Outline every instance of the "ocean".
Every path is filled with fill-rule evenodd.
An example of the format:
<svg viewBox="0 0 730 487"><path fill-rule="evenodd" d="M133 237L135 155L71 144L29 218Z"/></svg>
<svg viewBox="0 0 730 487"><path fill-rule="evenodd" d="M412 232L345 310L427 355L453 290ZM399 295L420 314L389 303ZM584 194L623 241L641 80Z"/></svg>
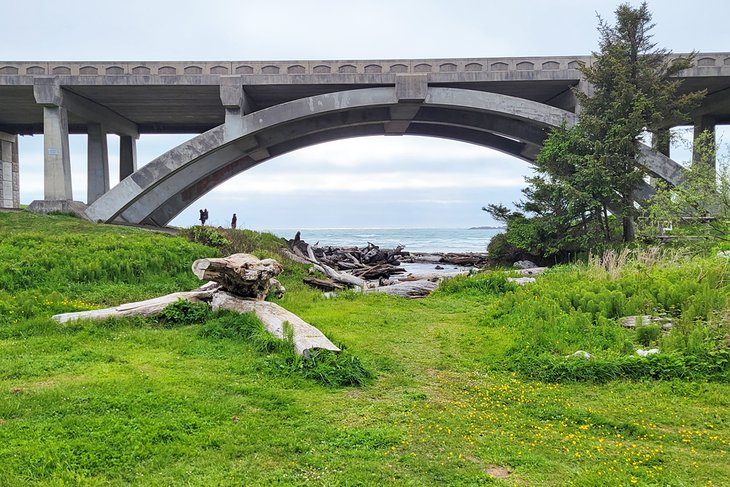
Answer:
<svg viewBox="0 0 730 487"><path fill-rule="evenodd" d="M503 229L455 229L441 228L433 229L419 228L397 229L379 229L300 229L302 239L311 244L319 243L320 246L365 246L370 242L383 248L393 248L400 244L405 246L404 250L414 252L485 252L488 243L495 234L502 233ZM268 231L286 239L293 239L298 229L273 229Z"/></svg>

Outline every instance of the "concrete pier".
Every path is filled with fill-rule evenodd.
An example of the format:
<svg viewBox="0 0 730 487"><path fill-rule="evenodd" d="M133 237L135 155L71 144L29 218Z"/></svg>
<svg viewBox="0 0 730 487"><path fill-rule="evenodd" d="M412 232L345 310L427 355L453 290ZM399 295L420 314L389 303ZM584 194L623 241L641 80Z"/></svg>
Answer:
<svg viewBox="0 0 730 487"><path fill-rule="evenodd" d="M43 110L44 116L44 200L73 200L69 147L67 112L65 108L57 106L44 106Z"/></svg>
<svg viewBox="0 0 730 487"><path fill-rule="evenodd" d="M105 132L100 124L89 124L87 128L87 204L91 204L104 194L109 190L109 165L108 156L107 137Z"/></svg>
<svg viewBox="0 0 730 487"><path fill-rule="evenodd" d="M0 132L0 208L11 208L15 209L19 208L19 179L18 136Z"/></svg>
<svg viewBox="0 0 730 487"><path fill-rule="evenodd" d="M122 181L137 170L137 162L136 139L135 137L122 135L120 139L119 177L119 180Z"/></svg>

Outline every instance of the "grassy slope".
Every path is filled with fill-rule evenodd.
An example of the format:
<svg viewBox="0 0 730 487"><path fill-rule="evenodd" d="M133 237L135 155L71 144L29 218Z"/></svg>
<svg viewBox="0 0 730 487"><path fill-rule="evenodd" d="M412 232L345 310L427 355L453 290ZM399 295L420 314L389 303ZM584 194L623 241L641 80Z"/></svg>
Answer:
<svg viewBox="0 0 730 487"><path fill-rule="evenodd" d="M379 378L364 388L328 389L284 371L274 357L254 351L244 342L200 337L197 326L167 329L140 320L58 326L46 318L55 312L148 297L197 284L186 274L189 261L207 251L177 238L133 230L90 225L69 218L0 213L0 266L22 254L23 241L38 241L38 255L54 256L52 249L65 249L65 262L75 262L77 245L87 249L110 241L109 249L92 253L99 259L102 277L92 278L69 267L53 281L30 279L25 287L0 292L0 484L61 483L171 485L290 484L339 485L386 484L411 485L465 485L497 483L486 473L492 464L512 469L510 480L549 485L666 485L730 484L730 385L719 383L614 381L604 385L572 383L557 385L526 381L492 367L520 336L511 329L482 323L494 298L476 293L438 294L417 302L384 296L346 294L329 301L299 284L302 270L291 266L281 280L289 291L281 304L316 326L361 359ZM132 279L125 269L114 269L100 255L120 246L141 258L141 271L149 260L179 260L179 265L156 265L145 279ZM30 273L30 262L11 272ZM55 259L47 267L66 266ZM64 231L83 232L70 238ZM62 274L76 276L60 282Z"/></svg>

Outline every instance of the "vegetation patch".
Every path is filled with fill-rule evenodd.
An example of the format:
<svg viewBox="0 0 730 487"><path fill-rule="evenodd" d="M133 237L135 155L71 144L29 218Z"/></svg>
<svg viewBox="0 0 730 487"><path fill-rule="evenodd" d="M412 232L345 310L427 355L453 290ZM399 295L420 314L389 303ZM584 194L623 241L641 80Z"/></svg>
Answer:
<svg viewBox="0 0 730 487"><path fill-rule="evenodd" d="M674 260L669 268L663 260L636 258L625 260L619 269L613 259L604 259L599 263L555 269L527 287L510 292L493 302L482 321L487 326L507 327L520 333L520 337L507 353L504 363L508 369L518 371L529 377L547 381L574 380L590 380L600 382L622 378L632 379L651 378L688 378L694 380L729 380L730 366L727 360L730 323L727 319L727 311L730 307L730 295L727 260L715 258L687 258L683 261ZM640 325L634 330L621 327L620 318L632 315L666 316L673 324L670 332L663 332L659 325ZM661 354L645 357L636 357L636 349L657 346ZM592 358L572 357L576 351L587 351Z"/></svg>

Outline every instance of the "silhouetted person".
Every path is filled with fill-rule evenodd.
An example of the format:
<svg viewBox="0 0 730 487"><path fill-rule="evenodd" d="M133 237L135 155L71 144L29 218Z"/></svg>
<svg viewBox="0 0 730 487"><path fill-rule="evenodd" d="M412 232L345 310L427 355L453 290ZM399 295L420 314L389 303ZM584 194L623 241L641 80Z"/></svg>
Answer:
<svg viewBox="0 0 730 487"><path fill-rule="evenodd" d="M203 226L208 219L208 210L206 209L205 209L202 211L201 222Z"/></svg>
<svg viewBox="0 0 730 487"><path fill-rule="evenodd" d="M203 209L200 209L199 212L199 219L201 223L201 225L204 225L205 223L205 215Z"/></svg>
<svg viewBox="0 0 730 487"><path fill-rule="evenodd" d="M231 223L231 227L232 229L236 229L237 221L237 217L235 213L234 213L232 217Z"/></svg>

